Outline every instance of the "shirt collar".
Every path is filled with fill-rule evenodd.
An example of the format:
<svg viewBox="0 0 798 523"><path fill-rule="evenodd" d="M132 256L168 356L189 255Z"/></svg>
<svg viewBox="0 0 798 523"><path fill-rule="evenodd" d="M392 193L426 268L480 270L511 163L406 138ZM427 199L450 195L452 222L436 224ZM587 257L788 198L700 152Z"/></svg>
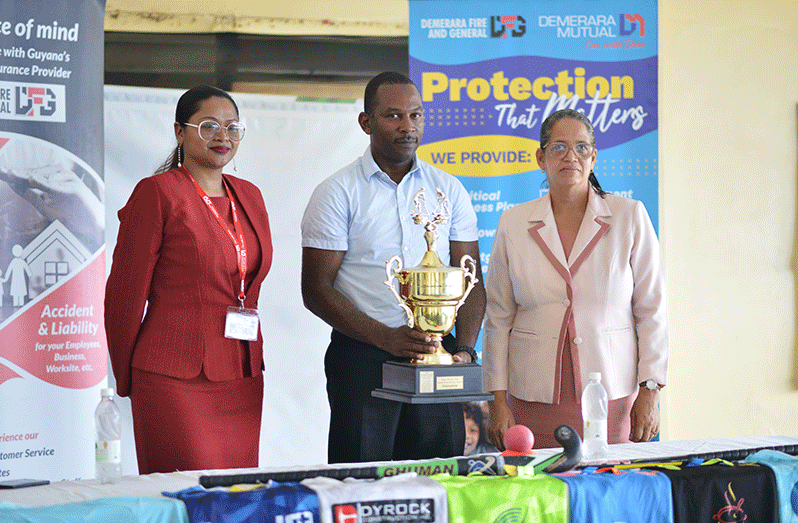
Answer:
<svg viewBox="0 0 798 523"><path fill-rule="evenodd" d="M361 159L362 173L366 181L370 181L372 177L380 173L384 174L387 178L388 174L381 170L371 154L371 146L368 145ZM414 155L413 163L410 170L406 176L409 176L420 170L421 167L417 155Z"/></svg>

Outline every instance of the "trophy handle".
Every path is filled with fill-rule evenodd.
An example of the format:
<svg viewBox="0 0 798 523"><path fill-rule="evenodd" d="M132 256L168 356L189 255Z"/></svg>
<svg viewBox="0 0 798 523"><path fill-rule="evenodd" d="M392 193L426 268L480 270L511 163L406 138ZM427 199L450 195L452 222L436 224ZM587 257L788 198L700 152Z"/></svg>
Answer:
<svg viewBox="0 0 798 523"><path fill-rule="evenodd" d="M461 258L460 267L465 273L465 277L468 282L464 294L457 304L456 311L461 307L470 293L476 283L479 281L476 277L476 265L474 260L471 256L466 254Z"/></svg>
<svg viewBox="0 0 798 523"><path fill-rule="evenodd" d="M396 277L396 273L402 270L403 266L401 258L397 255L391 258L386 264L386 274L388 279L384 282L397 300L399 305L404 309L407 315L409 327L413 328L415 324L414 319L413 312L401 297L394 286L393 281ZM394 271L392 268L395 262L397 267Z"/></svg>

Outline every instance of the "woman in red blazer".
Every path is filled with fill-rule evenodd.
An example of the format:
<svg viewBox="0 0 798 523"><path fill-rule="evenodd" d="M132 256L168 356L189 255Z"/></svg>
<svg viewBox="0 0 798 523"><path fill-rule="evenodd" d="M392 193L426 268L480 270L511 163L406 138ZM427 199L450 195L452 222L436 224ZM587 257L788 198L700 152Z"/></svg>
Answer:
<svg viewBox="0 0 798 523"><path fill-rule="evenodd" d="M225 92L210 86L198 86L184 93L178 101L174 129L178 144L171 157L155 174L140 181L119 216L120 225L105 297L105 324L110 355L119 395L131 398L139 473L257 466L263 394L262 338L256 312L260 286L271 266L272 250L268 217L260 190L251 183L221 172L233 158L245 131L234 100Z"/></svg>

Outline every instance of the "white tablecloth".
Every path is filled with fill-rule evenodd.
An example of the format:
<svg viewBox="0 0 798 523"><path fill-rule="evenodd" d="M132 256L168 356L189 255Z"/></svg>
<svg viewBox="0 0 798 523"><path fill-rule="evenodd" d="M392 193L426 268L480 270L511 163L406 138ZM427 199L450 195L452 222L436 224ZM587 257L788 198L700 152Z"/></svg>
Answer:
<svg viewBox="0 0 798 523"><path fill-rule="evenodd" d="M0 500L7 501L29 507L55 505L111 497L134 496L161 497L163 491L174 492L199 484L199 477L203 475L263 473L288 470L303 470L309 467L278 468L189 471L132 476L124 476L118 484L100 485L95 480L63 481L43 486L4 490L0 490ZM798 436L727 438L719 438L700 440L687 440L609 445L608 462L617 462L627 460L652 460L694 454L700 454L742 449L753 449L783 445L798 445ZM543 449L535 452L541 456L556 454L563 449ZM311 468L326 468L326 464Z"/></svg>

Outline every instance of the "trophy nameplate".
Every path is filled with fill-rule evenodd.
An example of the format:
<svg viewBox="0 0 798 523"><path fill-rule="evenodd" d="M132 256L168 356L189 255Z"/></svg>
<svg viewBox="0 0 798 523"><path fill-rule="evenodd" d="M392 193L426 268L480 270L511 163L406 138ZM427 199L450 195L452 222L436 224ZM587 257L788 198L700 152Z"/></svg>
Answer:
<svg viewBox="0 0 798 523"><path fill-rule="evenodd" d="M440 342L454 327L457 310L462 306L477 281L476 274L476 264L471 256L463 255L459 267L446 266L442 263L435 249L435 243L437 238L436 225L446 223L449 218L447 197L437 188L437 204L432 213L427 211L423 187L414 197L415 206L411 215L416 224L424 224L427 249L419 267L403 270L401 257L395 255L386 264L387 279L385 283L406 313L408 325L419 329L429 335L432 340ZM383 387L372 391L372 396L409 403L437 403L479 401L493 399L492 395L482 390L482 367L475 363L453 364L452 356L441 346L436 353L426 355L422 361L383 363ZM394 282L398 281L398 291Z"/></svg>

